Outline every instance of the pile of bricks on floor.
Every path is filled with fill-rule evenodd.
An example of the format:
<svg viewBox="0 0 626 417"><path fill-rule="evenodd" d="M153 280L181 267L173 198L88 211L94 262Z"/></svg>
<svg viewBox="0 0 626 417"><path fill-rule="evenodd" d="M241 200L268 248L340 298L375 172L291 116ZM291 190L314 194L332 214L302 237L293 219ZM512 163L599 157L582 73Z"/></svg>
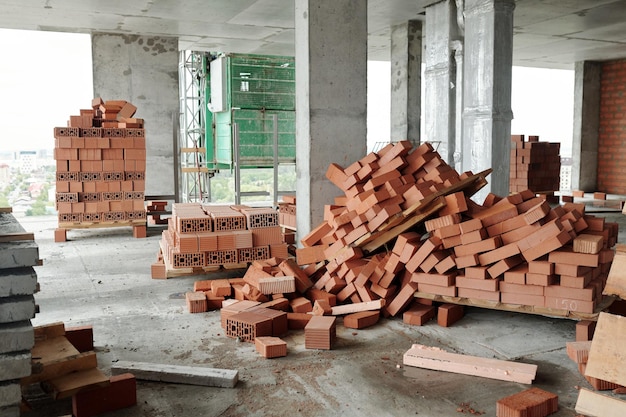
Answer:
<svg viewBox="0 0 626 417"><path fill-rule="evenodd" d="M172 216L168 222L168 229L162 232L161 249L164 260L153 267L153 278L160 278L154 274L164 274L167 266L174 269L179 268L208 267L241 264L245 265L255 260L277 257L288 258L288 248L278 221L278 212L271 208L254 208L242 205L236 206L203 205L199 203L181 203L172 205Z"/></svg>
<svg viewBox="0 0 626 417"><path fill-rule="evenodd" d="M510 192L520 192L529 189L533 190L539 193L546 193L547 197L551 203L558 203L558 197L554 196L553 192L560 190L560 143L539 142L539 136L528 136L527 142L524 135L512 135L512 145L510 163Z"/></svg>
<svg viewBox="0 0 626 417"><path fill-rule="evenodd" d="M552 208L543 198L528 190L503 198L490 193L481 205L471 200L467 189L459 191L472 173L458 174L426 143L412 150L410 146L401 142L389 145L377 154L373 153L345 169L333 165L327 174L345 193L345 197L336 199L335 205L326 206L326 219L301 241L305 247L298 250L298 262L315 282L316 287L323 287L336 294L339 302L385 299L384 314L393 316L404 310L413 299L414 293L482 300L493 303L504 303L587 313L593 313L601 293L614 253L610 248L617 242L618 225L587 214L582 204L568 204ZM410 224L421 206L432 196L442 196L446 204L433 215L413 227L396 234L393 225L402 222ZM392 234L386 247L371 246L369 242Z"/></svg>
<svg viewBox="0 0 626 417"><path fill-rule="evenodd" d="M38 247L31 233L26 232L7 207L0 210L0 236L2 240L0 247L0 385L0 416L19 416L21 397L20 379L31 375L31 349L34 344L34 330L30 320L34 318L36 310L34 295L38 287L36 270L32 267L40 265Z"/></svg>
<svg viewBox="0 0 626 417"><path fill-rule="evenodd" d="M80 115L70 116L67 127L54 127L55 144L54 155L56 162L56 205L59 227L55 233L55 241L66 241L66 229L98 224L134 226L135 237L146 237L146 215L144 204L146 157L146 142L142 119L133 118L137 107L123 100L107 101L97 98L92 101L92 108L80 110Z"/></svg>
<svg viewBox="0 0 626 417"><path fill-rule="evenodd" d="M292 259L270 258L272 259L253 261L242 278L201 280L194 283L194 289L185 294L188 312L197 313L221 309L221 323L227 336L254 343L265 357L271 357L267 346L283 346L279 338L291 330L305 330L305 347L312 349L331 349L336 339L336 318L342 315L344 327L362 330L379 322L381 308L385 305L383 300L338 305L337 295L322 288L317 288L306 273ZM463 306L443 303L438 309L432 306L422 306L429 309L428 314L418 311L420 304L405 312L404 321L410 324L422 324L437 315L438 324L448 327L463 317ZM274 337L270 340L258 341L258 337Z"/></svg>

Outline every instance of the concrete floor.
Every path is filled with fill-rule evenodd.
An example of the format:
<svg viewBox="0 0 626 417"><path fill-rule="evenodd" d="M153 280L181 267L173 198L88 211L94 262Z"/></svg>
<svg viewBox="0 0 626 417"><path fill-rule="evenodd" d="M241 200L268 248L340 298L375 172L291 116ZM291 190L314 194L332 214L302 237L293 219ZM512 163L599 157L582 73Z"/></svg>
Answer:
<svg viewBox="0 0 626 417"><path fill-rule="evenodd" d="M60 321L69 326L93 325L99 368L108 375L114 362L121 360L233 369L239 370L239 382L235 388L216 388L138 381L136 407L108 414L112 416L283 416L290 415L313 416L456 416L464 414L495 416L496 400L531 387L521 384L402 366L402 355L415 343L439 347L457 353L537 364L539 372L533 385L559 395L560 410L553 416L574 416L578 386L590 387L566 354L565 343L575 339L575 322L571 320L467 307L465 317L451 328L442 328L432 321L421 327L405 325L400 318L382 319L376 326L358 331L337 325L337 345L330 351L305 350L303 331L291 331L285 339L288 345L288 357L267 360L255 352L254 345L226 337L219 323L219 311L200 314L188 314L183 293L192 289L194 281L207 277L186 277L152 281L149 266L157 257L160 229L150 228L146 239L134 239L130 228L67 231L69 242L55 243L52 236L57 220L52 217L18 219L27 231L34 232L44 266L36 268L41 289L35 296L40 310L32 324L39 325ZM24 416L62 416L71 414L71 400L52 401L35 386L27 391L33 410ZM620 213L606 215L607 220L620 222L620 242L626 242L626 217ZM242 273L229 271L231 277ZM224 276L218 272L209 277Z"/></svg>

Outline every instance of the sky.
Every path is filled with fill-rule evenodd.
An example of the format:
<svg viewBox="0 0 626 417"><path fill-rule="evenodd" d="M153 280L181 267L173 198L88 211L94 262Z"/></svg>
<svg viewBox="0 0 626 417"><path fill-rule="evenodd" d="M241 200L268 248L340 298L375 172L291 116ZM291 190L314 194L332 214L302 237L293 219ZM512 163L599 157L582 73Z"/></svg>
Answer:
<svg viewBox="0 0 626 417"><path fill-rule="evenodd" d="M90 107L93 96L90 36L85 34L27 31L0 29L0 48L4 58L0 60L0 115L0 151L51 149L54 145L53 127L65 126L70 115L79 114L80 109ZM541 141L561 142L561 156L571 155L574 71L513 67L512 109L513 115L511 134L539 135ZM369 149L375 141L388 141L390 129L390 62L370 61L368 65L368 139Z"/></svg>
<svg viewBox="0 0 626 417"><path fill-rule="evenodd" d="M93 96L90 35L34 31L23 31L0 29L0 47L3 57L0 61L0 151L52 149L54 145L53 131L54 127L67 125L68 116L78 114L81 108L90 108Z"/></svg>

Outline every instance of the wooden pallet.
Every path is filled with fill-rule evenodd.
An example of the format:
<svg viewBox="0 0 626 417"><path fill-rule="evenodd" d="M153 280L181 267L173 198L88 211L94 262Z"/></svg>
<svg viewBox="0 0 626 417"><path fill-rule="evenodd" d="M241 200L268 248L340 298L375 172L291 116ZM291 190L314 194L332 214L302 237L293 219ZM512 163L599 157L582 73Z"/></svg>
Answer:
<svg viewBox="0 0 626 417"><path fill-rule="evenodd" d="M141 219L139 220L111 221L91 222L82 222L78 223L64 222L59 222L58 228L63 229L87 229L108 228L123 227L146 226L146 219Z"/></svg>
<svg viewBox="0 0 626 417"><path fill-rule="evenodd" d="M524 313L557 318L564 318L576 320L589 320L596 321L600 312L605 310L614 302L614 297L604 297L602 302L598 305L593 313L585 313L561 309L526 305L508 304L498 302L476 299L436 295L422 292L416 292L414 297L428 299L437 302L456 304L467 306L485 308L503 311Z"/></svg>

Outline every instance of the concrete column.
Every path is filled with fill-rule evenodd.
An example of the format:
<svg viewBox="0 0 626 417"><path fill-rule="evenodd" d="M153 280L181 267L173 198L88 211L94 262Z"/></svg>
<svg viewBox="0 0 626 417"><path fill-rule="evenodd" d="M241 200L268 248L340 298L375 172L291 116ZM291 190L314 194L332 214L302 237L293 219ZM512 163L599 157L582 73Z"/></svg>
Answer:
<svg viewBox="0 0 626 417"><path fill-rule="evenodd" d="M100 97L104 100L127 100L137 107L136 117L145 119L147 158L146 181L146 195L173 195L175 187L174 147L175 121L179 116L178 59L178 38L170 38L133 35L93 34L92 42L94 97Z"/></svg>
<svg viewBox="0 0 626 417"><path fill-rule="evenodd" d="M574 108L574 117L572 154L573 160L571 184L573 190L580 190L591 192L597 190L598 146L598 140L600 117L600 96L601 64L597 62L584 61L575 63Z"/></svg>
<svg viewBox="0 0 626 417"><path fill-rule="evenodd" d="M493 167L493 172L488 178L489 184L475 196L479 203L490 191L501 196L507 196L509 191L510 149L511 122L512 118L511 101L513 28L513 12L516 3L512 0L467 0L465 4L464 71L463 98L464 102L463 123L463 170L470 170L475 173Z"/></svg>
<svg viewBox="0 0 626 417"><path fill-rule="evenodd" d="M366 152L367 84L367 2L346 0L297 0L295 4L296 82L296 153L297 175L297 228L299 238L303 237L323 220L324 205L332 203L335 196L341 195L340 190L326 179L325 174L331 162L346 167L364 156Z"/></svg>
<svg viewBox="0 0 626 417"><path fill-rule="evenodd" d="M456 145L455 133L456 123L456 65L450 44L458 38L458 32L456 20L456 7L454 1L445 0L426 7L426 14L425 85L425 140L437 144L436 149L448 164L454 165L454 156Z"/></svg>
<svg viewBox="0 0 626 417"><path fill-rule="evenodd" d="M463 144L462 140L463 126L463 47L463 41L452 41L452 47L453 48L456 67L455 98L455 138L454 142L455 144L452 156L454 163L454 167L458 172L462 172L462 154Z"/></svg>
<svg viewBox="0 0 626 417"><path fill-rule="evenodd" d="M391 43L391 140L393 142L408 140L418 146L420 141L421 101L421 74L422 52L422 22L418 20L412 20L392 28Z"/></svg>

